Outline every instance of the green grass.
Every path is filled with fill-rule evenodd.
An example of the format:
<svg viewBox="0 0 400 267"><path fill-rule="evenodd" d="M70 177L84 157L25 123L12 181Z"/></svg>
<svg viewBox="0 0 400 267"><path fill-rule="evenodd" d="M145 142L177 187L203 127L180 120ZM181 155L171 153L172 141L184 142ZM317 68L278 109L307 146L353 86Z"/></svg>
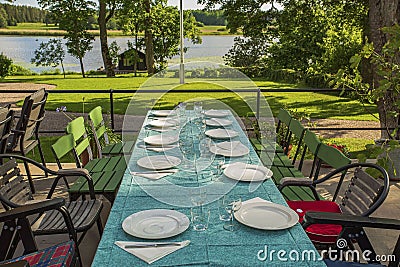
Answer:
<svg viewBox="0 0 400 267"><path fill-rule="evenodd" d="M339 97L338 93L310 93L286 92L284 93L264 93L268 103L275 115L280 107L285 107L291 110L295 110L309 114L311 118L329 119L366 120L375 120L364 108L358 101L345 97ZM118 93L118 89L137 89L148 79L145 77L134 77L131 75L121 75L116 78L94 77L86 78L82 78L78 75L68 75L67 79L63 79L61 75L40 75L36 76L18 76L6 78L5 82L27 82L53 84L57 86L57 89L65 89L73 91L73 89L115 89L114 100L114 106L116 114L124 114L127 107L133 94ZM85 104L85 112L99 105L103 106L106 112L110 110L109 99L109 94L59 94L51 93L47 104L46 105L47 110L53 110L62 105L67 106L69 111L82 112L83 102L83 97ZM196 93L196 97L211 98L216 98L233 107L240 115L245 116L249 110L240 97L232 93ZM164 96L157 102L157 108L168 109L172 108L180 102L185 101L194 97L192 93L172 93ZM273 82L260 79L256 79L255 84L263 89L274 88L285 88L289 90L293 88L305 87L301 84L292 84ZM221 88L214 84L197 82L185 85L184 89L216 89ZM141 96L136 98L136 105L143 106L144 102L152 98L152 96L141 94ZM375 105L368 105L367 107L376 114L377 112ZM168 78L165 78L163 89L167 89Z"/></svg>
<svg viewBox="0 0 400 267"><path fill-rule="evenodd" d="M53 24L49 24L47 27L45 23L19 23L15 26L10 26L4 29L0 29L0 35L15 35L42 36L40 35L49 36L64 36L65 31L61 30ZM200 35L232 35L227 30L225 26L205 26L203 27L197 27L200 31ZM108 36L124 36L123 32L119 30L108 30ZM99 30L89 30L90 33L97 36L99 35Z"/></svg>

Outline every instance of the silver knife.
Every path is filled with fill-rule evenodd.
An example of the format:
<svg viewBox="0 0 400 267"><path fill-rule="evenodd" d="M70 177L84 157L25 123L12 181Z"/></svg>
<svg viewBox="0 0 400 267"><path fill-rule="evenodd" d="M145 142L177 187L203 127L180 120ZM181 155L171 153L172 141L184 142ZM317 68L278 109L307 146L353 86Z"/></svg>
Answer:
<svg viewBox="0 0 400 267"><path fill-rule="evenodd" d="M183 245L180 243L174 242L171 242L167 243L147 243L139 244L125 245L124 248L126 249L137 248L154 247L158 247L175 246L179 246Z"/></svg>

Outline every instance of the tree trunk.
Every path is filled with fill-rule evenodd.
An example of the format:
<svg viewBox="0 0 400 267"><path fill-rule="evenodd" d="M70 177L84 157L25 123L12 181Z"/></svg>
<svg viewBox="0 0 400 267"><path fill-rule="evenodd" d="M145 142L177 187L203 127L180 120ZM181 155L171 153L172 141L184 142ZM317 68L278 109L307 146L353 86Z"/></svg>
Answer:
<svg viewBox="0 0 400 267"><path fill-rule="evenodd" d="M86 77L85 74L83 62L83 58L81 57L79 57L79 60L81 69L82 77L85 78Z"/></svg>
<svg viewBox="0 0 400 267"><path fill-rule="evenodd" d="M137 32L139 31L136 31L135 38L135 49L136 49L135 53L134 62L134 75L136 78L137 74L137 66L138 52L137 54L138 48L138 36Z"/></svg>
<svg viewBox="0 0 400 267"><path fill-rule="evenodd" d="M107 20L106 18L107 8L105 0L99 0L99 14L98 21L100 32L100 37L101 49L104 67L105 68L107 77L115 77L115 73L113 69L113 66L111 57L109 52L107 36Z"/></svg>
<svg viewBox="0 0 400 267"><path fill-rule="evenodd" d="M154 74L155 70L154 69L154 56L153 37L151 27L152 27L151 14L151 4L150 0L145 0L145 9L147 14L145 21L145 41L146 51L145 49L146 59L147 71L149 75L150 75Z"/></svg>
<svg viewBox="0 0 400 267"><path fill-rule="evenodd" d="M66 78L65 69L64 68L63 61L61 61L61 65L63 73L64 79Z"/></svg>
<svg viewBox="0 0 400 267"><path fill-rule="evenodd" d="M388 35L384 33L380 30L384 27L389 27L399 22L400 8L400 0L369 0L369 28L367 31L369 41L373 43L376 52L381 53L383 47L388 40ZM399 110L396 106L396 102L400 100L400 96L391 91L387 91L383 97L377 102L381 128L396 128L399 126L398 121L392 114L388 114L388 111L397 111L399 114ZM377 72L376 66L370 64L370 74L366 80L375 88L379 87L380 78ZM383 130L381 133L381 137L385 139L390 138L389 131Z"/></svg>

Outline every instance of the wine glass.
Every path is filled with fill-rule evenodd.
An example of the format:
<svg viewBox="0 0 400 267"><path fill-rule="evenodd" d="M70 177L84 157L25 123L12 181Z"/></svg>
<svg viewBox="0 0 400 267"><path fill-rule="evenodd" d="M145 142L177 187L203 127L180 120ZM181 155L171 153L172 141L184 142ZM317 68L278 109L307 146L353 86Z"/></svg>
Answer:
<svg viewBox="0 0 400 267"><path fill-rule="evenodd" d="M228 222L224 224L223 228L228 231L234 231L239 230L240 226L234 219L234 212L238 211L240 209L242 202L240 195L236 195L232 194L234 195L229 195L223 196L226 198L225 205L225 210L228 215L229 220Z"/></svg>

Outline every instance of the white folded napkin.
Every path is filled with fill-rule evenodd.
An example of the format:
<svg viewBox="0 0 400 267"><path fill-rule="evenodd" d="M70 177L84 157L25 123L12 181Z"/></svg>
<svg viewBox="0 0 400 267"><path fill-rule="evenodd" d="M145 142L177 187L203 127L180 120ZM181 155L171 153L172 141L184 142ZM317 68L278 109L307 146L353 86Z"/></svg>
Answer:
<svg viewBox="0 0 400 267"><path fill-rule="evenodd" d="M131 172L131 175L136 176L138 176L153 180L157 180L169 175L176 173L179 170L175 169L170 169L172 170L165 170L157 172L158 171L153 171L135 172Z"/></svg>
<svg viewBox="0 0 400 267"><path fill-rule="evenodd" d="M120 241L116 241L115 244L124 250L132 254L141 259L149 264L150 264L188 245L189 245L190 241L191 240L186 240L178 243L182 244L179 246L152 247L134 248L126 249L125 246L128 245L133 245L150 244L154 244L154 242L138 242Z"/></svg>

